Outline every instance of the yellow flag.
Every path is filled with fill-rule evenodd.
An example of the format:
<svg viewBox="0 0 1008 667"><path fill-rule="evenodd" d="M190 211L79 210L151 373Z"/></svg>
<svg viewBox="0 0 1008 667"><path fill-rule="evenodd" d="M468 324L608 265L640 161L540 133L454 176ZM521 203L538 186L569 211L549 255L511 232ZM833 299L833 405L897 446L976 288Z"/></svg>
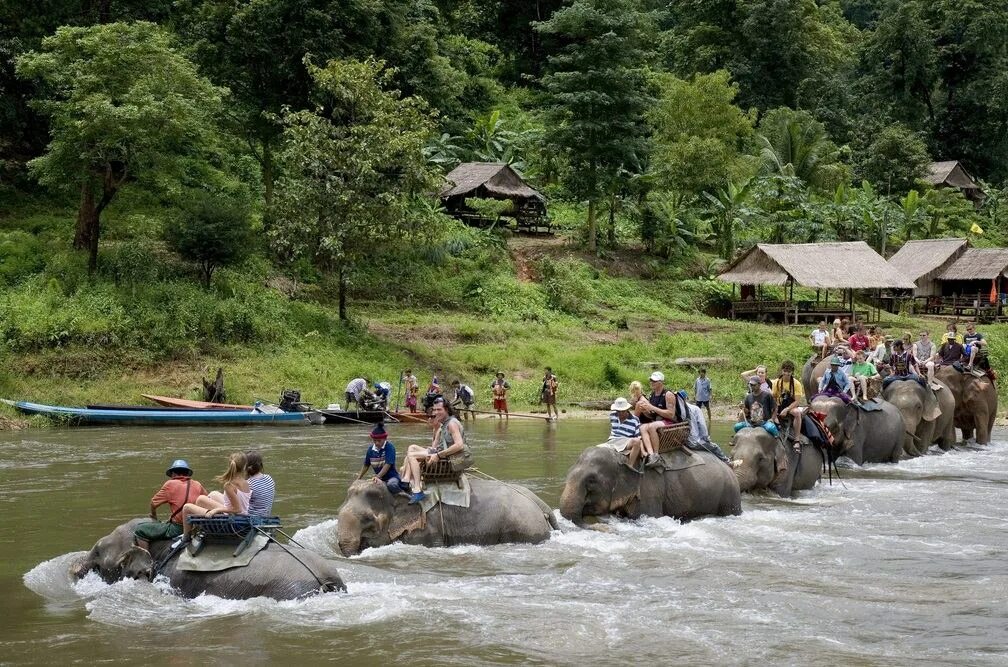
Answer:
<svg viewBox="0 0 1008 667"><path fill-rule="evenodd" d="M970 229L970 232L979 235L984 233L984 230L978 225L979 224L973 223Z"/></svg>

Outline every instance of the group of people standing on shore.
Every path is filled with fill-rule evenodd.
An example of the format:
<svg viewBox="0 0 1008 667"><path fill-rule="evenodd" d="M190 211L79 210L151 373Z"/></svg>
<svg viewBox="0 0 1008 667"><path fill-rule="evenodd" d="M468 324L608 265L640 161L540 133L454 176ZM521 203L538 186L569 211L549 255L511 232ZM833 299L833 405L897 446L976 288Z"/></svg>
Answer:
<svg viewBox="0 0 1008 667"><path fill-rule="evenodd" d="M405 405L410 412L419 412L418 408L422 406L425 412L429 412L434 400L439 397L446 398L451 406L462 415L464 420L469 418L476 419L476 394L472 387L455 378L450 385L450 394L442 388L439 378L440 370L435 371L418 405L420 394L420 384L412 369L405 369L403 376L403 382L405 394ZM492 398L492 407L498 418L509 418L508 395L511 390L511 384L506 380L504 372L498 371L489 386ZM550 367L546 367L539 395L540 402L546 406L547 418L554 420L558 417L556 403L559 380Z"/></svg>

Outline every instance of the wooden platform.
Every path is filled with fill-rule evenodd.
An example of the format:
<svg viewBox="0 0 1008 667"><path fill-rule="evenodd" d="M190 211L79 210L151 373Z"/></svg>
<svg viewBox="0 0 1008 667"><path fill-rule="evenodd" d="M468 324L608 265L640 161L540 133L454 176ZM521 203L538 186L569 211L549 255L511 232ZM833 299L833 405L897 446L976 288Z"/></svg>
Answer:
<svg viewBox="0 0 1008 667"><path fill-rule="evenodd" d="M461 483L460 478L463 471L453 471L450 460L443 460L439 459L434 465L428 465L426 461L421 461L421 481L423 485L439 483L454 483L461 488Z"/></svg>
<svg viewBox="0 0 1008 667"><path fill-rule="evenodd" d="M830 304L800 301L768 300L747 300L745 301L732 301L731 308L731 319L748 319L780 321L787 323L807 322L813 323L823 319L828 320L850 318L852 309L841 304ZM870 311L858 310L855 314L860 321L868 322L870 317Z"/></svg>

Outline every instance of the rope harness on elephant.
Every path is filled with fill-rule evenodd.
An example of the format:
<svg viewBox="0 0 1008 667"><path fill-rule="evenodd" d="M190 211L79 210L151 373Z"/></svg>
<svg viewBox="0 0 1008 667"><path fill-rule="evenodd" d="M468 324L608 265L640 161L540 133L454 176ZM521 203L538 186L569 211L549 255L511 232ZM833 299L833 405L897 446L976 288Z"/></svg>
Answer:
<svg viewBox="0 0 1008 667"><path fill-rule="evenodd" d="M334 583L330 581L323 582L313 569L297 556L283 544L279 542L271 535L258 526L253 526L254 529L261 534L266 536L268 540L276 544L305 568L309 572L319 585L321 590L328 592L334 590ZM288 536L289 540L294 541Z"/></svg>
<svg viewBox="0 0 1008 667"><path fill-rule="evenodd" d="M527 489L523 487L500 480L484 472L473 466L466 470L467 473L474 473L485 479L492 480L510 487L522 495L532 500L541 510L545 520L552 525L551 518L551 512L548 513L542 510L543 503L537 496Z"/></svg>

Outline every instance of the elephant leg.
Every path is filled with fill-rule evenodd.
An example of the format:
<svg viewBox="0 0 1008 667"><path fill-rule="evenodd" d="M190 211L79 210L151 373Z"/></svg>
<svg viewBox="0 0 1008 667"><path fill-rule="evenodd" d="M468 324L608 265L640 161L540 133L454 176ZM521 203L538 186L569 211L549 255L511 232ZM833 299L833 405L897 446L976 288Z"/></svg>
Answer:
<svg viewBox="0 0 1008 667"><path fill-rule="evenodd" d="M984 414L976 416L976 443L979 445L988 445L990 442L990 434L991 428L989 415Z"/></svg>

